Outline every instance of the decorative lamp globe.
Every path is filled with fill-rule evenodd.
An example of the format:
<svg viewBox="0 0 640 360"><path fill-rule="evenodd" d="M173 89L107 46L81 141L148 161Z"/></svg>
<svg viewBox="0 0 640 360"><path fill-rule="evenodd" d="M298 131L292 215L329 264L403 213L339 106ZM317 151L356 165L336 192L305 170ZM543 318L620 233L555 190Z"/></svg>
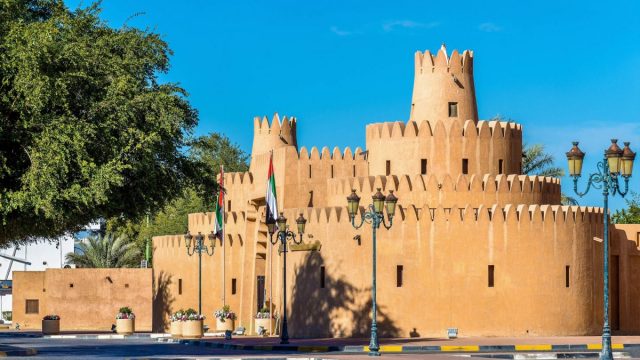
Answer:
<svg viewBox="0 0 640 360"><path fill-rule="evenodd" d="M396 206L398 199L393 193L393 190L390 190L390 192L387 196L385 200L385 205L388 216L392 219L395 214Z"/></svg>
<svg viewBox="0 0 640 360"><path fill-rule="evenodd" d="M350 219L354 219L356 214L357 214L359 207L360 197L356 194L356 190L354 189L353 188L352 192L347 198L348 205L347 208Z"/></svg>
<svg viewBox="0 0 640 360"><path fill-rule="evenodd" d="M190 233L189 231L185 234L184 239L185 237L185 244L187 248L190 248L193 237Z"/></svg>
<svg viewBox="0 0 640 360"><path fill-rule="evenodd" d="M282 212L281 212L279 216L276 221L277 221L278 229L282 231L283 231L286 229L286 225L287 219Z"/></svg>
<svg viewBox="0 0 640 360"><path fill-rule="evenodd" d="M611 139L611 146L605 151L605 155L607 159L609 170L610 173L614 175L620 173L620 161L622 156L623 150L618 147L617 143L617 139Z"/></svg>
<svg viewBox="0 0 640 360"><path fill-rule="evenodd" d="M573 177L578 177L581 175L583 160L586 154L579 149L577 141L573 141L573 147L566 154L568 162L569 170L569 175Z"/></svg>
<svg viewBox="0 0 640 360"><path fill-rule="evenodd" d="M305 229L307 220L304 217L302 213L301 212L299 216L296 220L297 227L298 229L298 233L302 235L303 234L305 233Z"/></svg>
<svg viewBox="0 0 640 360"><path fill-rule="evenodd" d="M382 193L380 188L378 188L376 193L372 196L374 211L377 213L382 213L384 208L385 197Z"/></svg>
<svg viewBox="0 0 640 360"><path fill-rule="evenodd" d="M624 177L629 177L632 175L633 165L635 158L636 154L629 147L630 143L625 141L623 151L621 159L621 175Z"/></svg>

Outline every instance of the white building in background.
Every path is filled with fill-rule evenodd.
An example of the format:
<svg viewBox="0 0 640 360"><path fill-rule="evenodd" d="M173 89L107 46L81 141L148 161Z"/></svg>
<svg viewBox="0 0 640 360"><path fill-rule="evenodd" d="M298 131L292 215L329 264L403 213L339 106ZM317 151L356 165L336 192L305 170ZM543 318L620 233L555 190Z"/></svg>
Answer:
<svg viewBox="0 0 640 360"><path fill-rule="evenodd" d="M64 268L67 264L65 258L67 253L77 252L78 248L78 243L85 241L88 236L100 230L100 223L90 225L84 230L73 235L65 236L53 241L43 241L15 247L0 250L1 253L18 258L27 260L31 265L23 264L0 257L0 280L12 280L12 271L42 271L49 268ZM0 295L0 311L12 311L12 295Z"/></svg>

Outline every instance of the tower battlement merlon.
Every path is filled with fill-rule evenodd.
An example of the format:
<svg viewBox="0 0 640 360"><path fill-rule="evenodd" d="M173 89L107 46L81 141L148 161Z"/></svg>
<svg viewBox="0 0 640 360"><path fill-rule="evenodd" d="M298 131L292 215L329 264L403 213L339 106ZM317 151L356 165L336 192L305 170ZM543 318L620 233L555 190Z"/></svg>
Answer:
<svg viewBox="0 0 640 360"><path fill-rule="evenodd" d="M290 146L297 148L297 135L296 131L297 121L296 117L289 117L285 116L281 119L277 112L275 113L271 121L266 117L254 117L254 138L252 150L252 156L263 154L279 148Z"/></svg>
<svg viewBox="0 0 640 360"><path fill-rule="evenodd" d="M421 74L425 72L432 72L441 71L448 72L452 74L473 73L473 51L469 50L465 50L461 55L457 50L454 50L449 57L445 49L444 44L435 56L427 49L423 52L417 51L415 54L415 70L416 74Z"/></svg>
<svg viewBox="0 0 640 360"><path fill-rule="evenodd" d="M461 54L455 49L449 57L444 43L435 56L428 49L424 53L416 52L415 57L415 70L413 94L410 116L410 121L437 120L449 121L457 119L478 121L477 107L473 74L473 51L466 50Z"/></svg>

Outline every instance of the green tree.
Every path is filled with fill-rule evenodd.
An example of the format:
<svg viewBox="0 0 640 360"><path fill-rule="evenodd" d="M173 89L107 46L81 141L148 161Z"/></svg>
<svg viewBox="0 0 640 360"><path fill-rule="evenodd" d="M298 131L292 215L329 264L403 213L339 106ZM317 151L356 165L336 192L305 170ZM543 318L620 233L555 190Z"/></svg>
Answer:
<svg viewBox="0 0 640 360"><path fill-rule="evenodd" d="M201 192L206 189L210 193L214 187L207 169L192 161L183 150L197 121L197 113L187 101L185 90L175 84L158 82L158 74L168 72L170 50L158 34L125 26L114 30L99 18L99 4L70 11L61 0L0 0L0 247L11 241L24 242L40 237L50 238L74 231L99 218L123 217L130 219L138 218L151 208L162 208L187 186Z"/></svg>
<svg viewBox="0 0 640 360"><path fill-rule="evenodd" d="M522 169L524 174L554 177L560 178L565 174L564 169L556 166L555 167L554 156L544 151L544 145L540 144L536 144L529 146L524 143L523 150L523 156ZM561 203L564 205L578 205L578 200L563 193L561 195Z"/></svg>
<svg viewBox="0 0 640 360"><path fill-rule="evenodd" d="M69 253L65 256L67 262L82 268L112 268L135 267L139 266L142 254L134 242L123 236L118 236L108 233L103 236L99 235L94 235L90 236L84 241L80 243L79 248L80 251L76 253Z"/></svg>
<svg viewBox="0 0 640 360"><path fill-rule="evenodd" d="M187 187L177 198L163 207L151 212L144 219L129 219L121 218L111 219L108 223L108 229L134 239L140 249L144 249L147 242L154 236L172 234L186 234L188 223L188 214L209 211L213 211L213 200L217 194L218 189L212 188L210 192L211 196L204 196L193 187ZM194 139L190 144L188 155L192 162L202 164L209 171L202 176L209 176L208 183L216 181L216 177L221 165L224 165L225 172L243 172L248 170L248 161L249 157L238 145L231 142L229 138L222 134L212 133Z"/></svg>
<svg viewBox="0 0 640 360"><path fill-rule="evenodd" d="M619 224L640 224L640 194L632 192L631 195L632 195L630 199L626 199L627 209L622 209L615 212L612 216L612 222Z"/></svg>

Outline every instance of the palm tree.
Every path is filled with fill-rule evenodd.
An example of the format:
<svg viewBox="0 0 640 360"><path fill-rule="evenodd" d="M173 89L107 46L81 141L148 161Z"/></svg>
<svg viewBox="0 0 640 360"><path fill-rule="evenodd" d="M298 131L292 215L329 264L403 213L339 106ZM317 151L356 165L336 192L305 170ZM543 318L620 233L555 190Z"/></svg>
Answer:
<svg viewBox="0 0 640 360"><path fill-rule="evenodd" d="M123 236L116 237L112 234L105 234L104 236L100 235L94 235L90 236L84 241L79 244L80 251L76 253L69 253L65 256L67 262L82 268L112 268L135 267L139 265L141 257L141 253L134 242Z"/></svg>
<svg viewBox="0 0 640 360"><path fill-rule="evenodd" d="M554 165L554 156L544 151L544 145L540 144L536 144L529 146L524 143L523 150L523 157L522 170L524 174L531 175L535 175L553 177L561 177L565 175L565 171L561 168ZM564 205L578 205L577 200L563 193L561 195L561 203Z"/></svg>

